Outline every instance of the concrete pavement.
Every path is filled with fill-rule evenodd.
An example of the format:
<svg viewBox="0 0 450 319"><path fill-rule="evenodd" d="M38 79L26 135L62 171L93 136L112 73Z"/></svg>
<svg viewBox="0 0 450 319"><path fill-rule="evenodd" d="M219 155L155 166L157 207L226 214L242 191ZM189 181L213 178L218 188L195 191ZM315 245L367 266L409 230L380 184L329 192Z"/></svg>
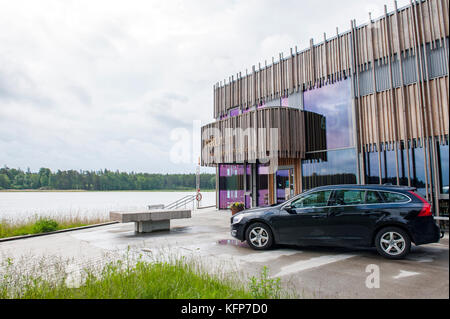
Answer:
<svg viewBox="0 0 450 319"><path fill-rule="evenodd" d="M8 242L0 243L0 258L29 259L51 256L75 260L80 266L104 262L107 255L116 256L126 252L152 259L171 258L183 256L199 260L211 273L228 273L245 278L251 275L258 275L263 266L268 266L271 277L280 277L285 288L296 292L298 297L311 298L449 298L449 271L448 236L439 243L426 245L412 248L412 252L406 259L397 261L388 260L378 255L374 249L353 249L314 247L282 247L269 251L254 251L245 244L234 239L229 235L230 211L207 210L193 211L191 219L173 220L171 230L145 234L135 234L133 223L112 225ZM379 288L367 288L366 282L375 283L370 276L374 274L374 269L379 271Z"/></svg>

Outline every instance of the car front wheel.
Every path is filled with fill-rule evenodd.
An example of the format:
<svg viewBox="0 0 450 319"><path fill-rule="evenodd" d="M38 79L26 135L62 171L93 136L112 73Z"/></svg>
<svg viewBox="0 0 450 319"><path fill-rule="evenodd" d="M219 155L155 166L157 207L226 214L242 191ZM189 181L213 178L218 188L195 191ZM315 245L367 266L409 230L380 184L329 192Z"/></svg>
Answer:
<svg viewBox="0 0 450 319"><path fill-rule="evenodd" d="M411 245L411 241L409 235L403 230L397 227L387 227L380 230L377 234L375 239L375 243L378 253L383 256L390 259L400 259L405 257L410 251Z"/></svg>
<svg viewBox="0 0 450 319"><path fill-rule="evenodd" d="M254 249L259 250L263 250L270 249L274 242L272 233L269 227L262 223L255 223L250 225L246 231L246 240L249 246Z"/></svg>

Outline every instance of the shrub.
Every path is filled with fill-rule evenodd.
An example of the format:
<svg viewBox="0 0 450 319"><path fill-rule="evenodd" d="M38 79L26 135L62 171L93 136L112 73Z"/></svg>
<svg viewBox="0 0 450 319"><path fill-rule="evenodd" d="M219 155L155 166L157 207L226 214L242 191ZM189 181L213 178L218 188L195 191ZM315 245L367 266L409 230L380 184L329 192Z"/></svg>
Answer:
<svg viewBox="0 0 450 319"><path fill-rule="evenodd" d="M44 219L40 219L35 222L32 228L32 233L42 233L54 231L58 229L58 224L55 220L51 219L43 218Z"/></svg>

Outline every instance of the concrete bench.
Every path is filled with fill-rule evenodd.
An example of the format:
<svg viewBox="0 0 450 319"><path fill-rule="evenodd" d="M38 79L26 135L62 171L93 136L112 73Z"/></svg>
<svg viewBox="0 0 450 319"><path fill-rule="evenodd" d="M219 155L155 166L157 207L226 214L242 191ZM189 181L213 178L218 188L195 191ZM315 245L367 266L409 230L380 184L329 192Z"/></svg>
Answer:
<svg viewBox="0 0 450 319"><path fill-rule="evenodd" d="M135 231L139 233L146 233L161 230L170 230L170 220L172 219L191 218L191 210L174 210L156 209L144 211L134 212L110 212L110 220L117 221L122 223L135 222Z"/></svg>
<svg viewBox="0 0 450 319"><path fill-rule="evenodd" d="M147 208L148 206L148 210L159 209L164 209L164 204L156 204L152 205L148 205Z"/></svg>

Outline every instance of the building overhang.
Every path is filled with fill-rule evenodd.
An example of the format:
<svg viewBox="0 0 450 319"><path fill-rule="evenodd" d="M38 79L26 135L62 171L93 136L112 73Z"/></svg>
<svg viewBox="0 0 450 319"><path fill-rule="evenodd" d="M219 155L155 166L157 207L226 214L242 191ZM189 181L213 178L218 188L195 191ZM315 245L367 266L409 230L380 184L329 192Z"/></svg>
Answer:
<svg viewBox="0 0 450 319"><path fill-rule="evenodd" d="M202 140L201 166L214 166L221 163L238 163L262 161L267 161L273 158L304 158L307 151L318 149L326 149L325 126L323 122L325 119L322 115L288 107L268 107L254 110L232 117L220 120L203 126L201 130Z"/></svg>

